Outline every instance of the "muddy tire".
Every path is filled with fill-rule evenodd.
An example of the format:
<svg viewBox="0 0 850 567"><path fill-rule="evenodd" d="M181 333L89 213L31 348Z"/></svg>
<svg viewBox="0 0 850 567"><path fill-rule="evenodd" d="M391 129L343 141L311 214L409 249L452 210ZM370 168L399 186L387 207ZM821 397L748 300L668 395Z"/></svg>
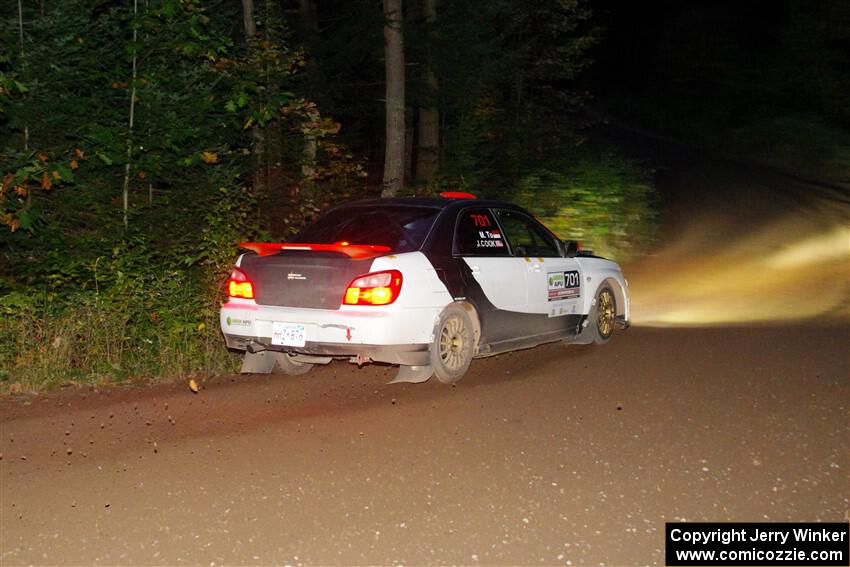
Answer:
<svg viewBox="0 0 850 567"><path fill-rule="evenodd" d="M469 315L462 307L455 305L450 305L442 313L435 327L433 343L430 348L430 361L435 375L440 382L446 384L451 384L456 382L464 376L468 369L474 353L474 338L473 325Z"/></svg>
<svg viewBox="0 0 850 567"><path fill-rule="evenodd" d="M275 369L284 374L294 376L306 374L308 372L313 368L314 364L294 361L287 353L276 353L276 362Z"/></svg>

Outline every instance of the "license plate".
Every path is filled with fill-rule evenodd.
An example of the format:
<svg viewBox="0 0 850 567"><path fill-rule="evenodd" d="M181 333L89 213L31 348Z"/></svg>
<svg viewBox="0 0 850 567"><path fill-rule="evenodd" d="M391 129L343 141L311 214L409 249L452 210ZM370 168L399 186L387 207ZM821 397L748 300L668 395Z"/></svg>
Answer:
<svg viewBox="0 0 850 567"><path fill-rule="evenodd" d="M279 346L290 346L301 347L305 346L306 339L305 326L300 324L293 324L274 322L273 325L272 344Z"/></svg>

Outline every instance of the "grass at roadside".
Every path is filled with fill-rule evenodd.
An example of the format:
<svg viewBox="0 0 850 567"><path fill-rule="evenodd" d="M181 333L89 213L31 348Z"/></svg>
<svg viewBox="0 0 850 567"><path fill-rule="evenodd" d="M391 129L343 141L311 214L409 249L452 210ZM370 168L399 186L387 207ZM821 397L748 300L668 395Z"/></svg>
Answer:
<svg viewBox="0 0 850 567"><path fill-rule="evenodd" d="M0 299L0 393L44 390L66 384L103 384L155 380L173 380L195 373L210 375L232 372L238 367L238 358L225 349L219 333L217 317L214 308L196 309L196 302L186 302L179 291L172 296L173 304L154 304L149 295L129 294L123 297L89 291L67 295L61 299L10 293Z"/></svg>

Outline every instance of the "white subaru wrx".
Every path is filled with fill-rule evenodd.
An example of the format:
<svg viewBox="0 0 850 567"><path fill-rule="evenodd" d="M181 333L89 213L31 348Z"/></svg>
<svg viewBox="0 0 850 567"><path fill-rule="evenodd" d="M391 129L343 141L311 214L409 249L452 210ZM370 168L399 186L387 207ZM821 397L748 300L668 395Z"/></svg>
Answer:
<svg viewBox="0 0 850 567"><path fill-rule="evenodd" d="M574 241L563 242L525 210L507 202L476 199L465 193L445 193L443 198L402 198L359 201L335 207L301 232L292 243L241 243L249 251L239 257L228 281L228 300L221 307L220 323L228 348L246 352L242 372L271 372L276 363L285 373L300 374L339 357L358 363L379 362L400 365L398 380L420 382L434 375L443 383L454 383L466 373L472 359L558 340L581 344L608 342L615 329L629 327L629 297L627 283L617 263L580 251Z"/></svg>

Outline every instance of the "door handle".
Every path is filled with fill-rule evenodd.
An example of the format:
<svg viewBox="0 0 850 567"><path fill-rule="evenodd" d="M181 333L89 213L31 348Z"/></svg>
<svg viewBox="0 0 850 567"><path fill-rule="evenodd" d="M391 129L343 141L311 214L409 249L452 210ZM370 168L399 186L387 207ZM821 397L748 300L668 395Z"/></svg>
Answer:
<svg viewBox="0 0 850 567"><path fill-rule="evenodd" d="M470 269L472 274L475 275L480 275L480 270L479 266L471 266Z"/></svg>

